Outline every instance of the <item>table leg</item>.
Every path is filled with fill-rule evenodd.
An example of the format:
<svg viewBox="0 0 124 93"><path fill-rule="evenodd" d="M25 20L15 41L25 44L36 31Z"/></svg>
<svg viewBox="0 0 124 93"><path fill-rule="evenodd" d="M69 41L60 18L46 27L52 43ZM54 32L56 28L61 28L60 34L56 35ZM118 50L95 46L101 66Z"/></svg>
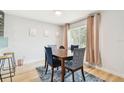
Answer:
<svg viewBox="0 0 124 93"><path fill-rule="evenodd" d="M62 68L61 77L61 81L64 82L65 69L64 65L64 61L65 60L61 59L61 70Z"/></svg>

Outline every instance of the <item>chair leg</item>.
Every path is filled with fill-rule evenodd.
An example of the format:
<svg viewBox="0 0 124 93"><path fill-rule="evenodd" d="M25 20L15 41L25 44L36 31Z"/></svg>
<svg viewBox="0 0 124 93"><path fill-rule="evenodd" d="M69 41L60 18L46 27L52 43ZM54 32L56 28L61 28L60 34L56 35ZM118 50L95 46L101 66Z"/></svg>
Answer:
<svg viewBox="0 0 124 93"><path fill-rule="evenodd" d="M59 70L59 67L57 67L57 70Z"/></svg>
<svg viewBox="0 0 124 93"><path fill-rule="evenodd" d="M84 73L83 68L81 70L83 78L84 82L85 81L85 77Z"/></svg>
<svg viewBox="0 0 124 93"><path fill-rule="evenodd" d="M51 82L53 82L54 71L54 67L52 67L52 73L51 78Z"/></svg>
<svg viewBox="0 0 124 93"><path fill-rule="evenodd" d="M0 79L2 83L3 81L1 71L2 67L4 64L3 65L4 61L3 63L1 59L0 61L0 65L1 63L0 70Z"/></svg>
<svg viewBox="0 0 124 93"><path fill-rule="evenodd" d="M48 65L47 63L46 68L45 74L47 74L48 69Z"/></svg>
<svg viewBox="0 0 124 93"><path fill-rule="evenodd" d="M68 71L69 73L69 70Z"/></svg>
<svg viewBox="0 0 124 93"><path fill-rule="evenodd" d="M45 64L44 68L48 67L47 66L47 63L45 58Z"/></svg>
<svg viewBox="0 0 124 93"><path fill-rule="evenodd" d="M14 58L11 58L12 70L14 74L15 77L15 63L13 59Z"/></svg>
<svg viewBox="0 0 124 93"><path fill-rule="evenodd" d="M3 82L1 74L0 73L0 78L1 82Z"/></svg>
<svg viewBox="0 0 124 93"><path fill-rule="evenodd" d="M12 73L10 63L10 59L8 59L9 67L9 68L10 80L12 83Z"/></svg>
<svg viewBox="0 0 124 93"><path fill-rule="evenodd" d="M45 52L45 64L44 68L48 67L47 66L47 56Z"/></svg>
<svg viewBox="0 0 124 93"><path fill-rule="evenodd" d="M74 78L74 72L72 70L72 77L73 83L75 81Z"/></svg>
<svg viewBox="0 0 124 93"><path fill-rule="evenodd" d="M14 66L14 77L15 75L15 70L16 70Z"/></svg>

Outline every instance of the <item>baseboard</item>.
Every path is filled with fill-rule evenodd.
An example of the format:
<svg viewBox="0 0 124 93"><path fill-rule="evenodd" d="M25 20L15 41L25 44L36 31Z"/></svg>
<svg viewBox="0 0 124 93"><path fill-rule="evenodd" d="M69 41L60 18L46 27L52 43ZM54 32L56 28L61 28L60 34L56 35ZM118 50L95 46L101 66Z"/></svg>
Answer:
<svg viewBox="0 0 124 93"><path fill-rule="evenodd" d="M44 62L44 60L33 60L27 61L25 60L23 64L24 65L33 64L39 62Z"/></svg>
<svg viewBox="0 0 124 93"><path fill-rule="evenodd" d="M122 74L118 74L114 73L111 71L102 67L101 65L101 67L99 66L90 64L86 62L84 62L84 65L90 68L92 67L106 72L114 75L117 76L124 78L124 75Z"/></svg>

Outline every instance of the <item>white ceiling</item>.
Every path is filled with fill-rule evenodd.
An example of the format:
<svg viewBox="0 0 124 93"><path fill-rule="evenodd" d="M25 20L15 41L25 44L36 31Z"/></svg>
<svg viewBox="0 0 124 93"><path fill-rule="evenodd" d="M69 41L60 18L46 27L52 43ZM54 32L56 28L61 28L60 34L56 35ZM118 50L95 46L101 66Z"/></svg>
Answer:
<svg viewBox="0 0 124 93"><path fill-rule="evenodd" d="M93 10L89 11L83 10L61 10L62 14L63 15L58 16L54 14L55 10L5 10L4 12L7 14L9 14L23 17L32 19L41 21L54 24L61 25L65 24L66 23L71 23L78 20L85 18L88 14L94 12Z"/></svg>

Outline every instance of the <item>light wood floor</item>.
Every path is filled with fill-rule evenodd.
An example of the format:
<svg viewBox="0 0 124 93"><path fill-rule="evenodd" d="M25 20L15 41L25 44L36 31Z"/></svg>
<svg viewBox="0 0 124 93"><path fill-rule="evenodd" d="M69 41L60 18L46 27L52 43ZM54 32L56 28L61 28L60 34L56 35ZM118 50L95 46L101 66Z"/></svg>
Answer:
<svg viewBox="0 0 124 93"><path fill-rule="evenodd" d="M13 82L37 82L41 81L35 68L39 66L42 66L43 65L42 62L38 62L34 63L26 65L19 67L17 67L16 74L17 75L13 77ZM124 78L122 78L118 76L116 76L110 73L108 73L104 71L91 67L89 67L85 66L84 69L85 71L90 73L100 78L109 82L124 82ZM10 81L9 77L8 79L5 79L4 82L9 82Z"/></svg>

